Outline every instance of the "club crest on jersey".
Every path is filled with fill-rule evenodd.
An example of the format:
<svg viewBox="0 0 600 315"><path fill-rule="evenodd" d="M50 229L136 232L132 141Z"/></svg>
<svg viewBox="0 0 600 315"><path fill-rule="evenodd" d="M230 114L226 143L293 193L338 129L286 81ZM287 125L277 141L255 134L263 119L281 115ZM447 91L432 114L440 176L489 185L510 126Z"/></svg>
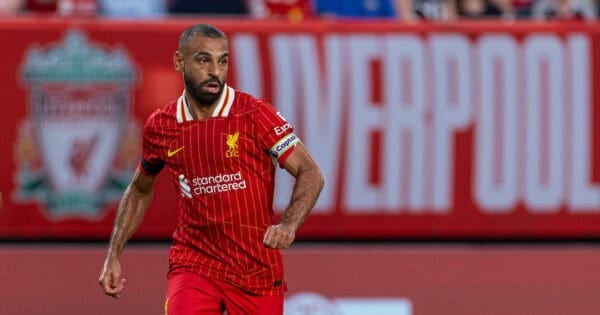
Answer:
<svg viewBox="0 0 600 315"><path fill-rule="evenodd" d="M17 202L35 202L45 205L46 215L54 219L84 218L92 220L99 218L108 202L118 201L134 170L140 154L139 150L141 139L140 124L130 116L133 85L136 81L136 69L124 48L109 48L89 41L85 33L78 30L68 30L61 42L49 44L46 48L34 45L26 51L20 72L23 85L28 91L29 116L19 123L15 145L17 170L14 197Z"/></svg>
<svg viewBox="0 0 600 315"><path fill-rule="evenodd" d="M231 134L227 135L226 142L228 149L226 152L226 157L228 158L235 157L239 157L238 145L237 144L239 137L239 132L236 131L234 134Z"/></svg>

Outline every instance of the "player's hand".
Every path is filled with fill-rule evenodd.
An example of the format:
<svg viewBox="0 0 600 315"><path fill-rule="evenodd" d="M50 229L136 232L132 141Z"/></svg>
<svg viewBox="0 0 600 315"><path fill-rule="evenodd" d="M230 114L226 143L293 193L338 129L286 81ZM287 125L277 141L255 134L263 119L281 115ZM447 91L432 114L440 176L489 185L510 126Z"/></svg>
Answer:
<svg viewBox="0 0 600 315"><path fill-rule="evenodd" d="M266 247L276 249L285 249L290 247L295 238L295 228L281 224L269 226L266 231L264 237L263 242Z"/></svg>
<svg viewBox="0 0 600 315"><path fill-rule="evenodd" d="M124 284L126 280L121 278L121 267L118 259L113 259L107 258L105 262L99 279L99 283L106 295L116 298L119 298L121 292L124 288Z"/></svg>

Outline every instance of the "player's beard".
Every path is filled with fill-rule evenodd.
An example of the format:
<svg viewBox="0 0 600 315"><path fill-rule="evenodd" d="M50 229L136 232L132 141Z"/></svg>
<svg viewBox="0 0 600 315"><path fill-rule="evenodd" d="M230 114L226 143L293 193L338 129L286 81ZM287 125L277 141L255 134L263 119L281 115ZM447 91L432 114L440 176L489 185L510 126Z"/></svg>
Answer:
<svg viewBox="0 0 600 315"><path fill-rule="evenodd" d="M204 107L209 107L217 101L221 95L225 83L221 81L217 78L213 77L207 80L197 84L191 77L184 73L184 82L186 90L193 99L199 104ZM204 91L203 87L210 83L216 83L220 86L218 92L214 93Z"/></svg>

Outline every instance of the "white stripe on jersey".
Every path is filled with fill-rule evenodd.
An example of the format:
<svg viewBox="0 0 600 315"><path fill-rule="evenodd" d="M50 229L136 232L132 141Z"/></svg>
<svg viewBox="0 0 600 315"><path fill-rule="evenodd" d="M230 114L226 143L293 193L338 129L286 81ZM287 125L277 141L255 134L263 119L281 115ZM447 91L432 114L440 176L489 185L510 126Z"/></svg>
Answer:
<svg viewBox="0 0 600 315"><path fill-rule="evenodd" d="M180 123L184 122L183 115L183 103L184 95L181 95L177 102L176 113L177 122Z"/></svg>
<svg viewBox="0 0 600 315"><path fill-rule="evenodd" d="M220 97L218 101L217 105L213 111L211 117L217 117L219 114L224 105L225 99L228 93L228 88L227 84L225 84Z"/></svg>
<svg viewBox="0 0 600 315"><path fill-rule="evenodd" d="M211 115L211 117L218 117L221 112L223 113L219 117L227 117L230 111L234 101L235 95L235 90L225 84L224 87L223 92L220 97L216 106ZM189 108L189 105L185 96L185 90L183 95L178 99L176 113L177 122L180 123L193 120L193 117Z"/></svg>
<svg viewBox="0 0 600 315"><path fill-rule="evenodd" d="M227 102L223 111L222 117L227 117L231 109L232 105L234 101L235 96L235 92L233 88L227 87L228 91L229 89L229 94Z"/></svg>
<svg viewBox="0 0 600 315"><path fill-rule="evenodd" d="M185 91L183 97L184 106L182 106L184 112L183 113L184 121L192 121L193 119L193 117L189 108L189 105L185 96Z"/></svg>

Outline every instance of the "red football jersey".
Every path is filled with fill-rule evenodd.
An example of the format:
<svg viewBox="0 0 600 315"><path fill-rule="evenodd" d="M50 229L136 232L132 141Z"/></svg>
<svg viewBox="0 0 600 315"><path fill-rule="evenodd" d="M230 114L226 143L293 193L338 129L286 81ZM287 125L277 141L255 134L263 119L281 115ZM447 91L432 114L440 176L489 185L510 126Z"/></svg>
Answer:
<svg viewBox="0 0 600 315"><path fill-rule="evenodd" d="M286 288L283 278L282 258L279 250L265 248L262 242L267 227L272 224L273 212L274 178L277 162L281 165L299 141L290 124L268 103L226 86L211 118L195 120L191 116L184 94L179 99L156 111L148 119L144 127L143 156L140 168L147 173L157 173L163 164L169 168L173 182L181 193L178 201L179 219L169 257L170 272L180 268L234 284L249 292L264 295L282 294Z"/></svg>

